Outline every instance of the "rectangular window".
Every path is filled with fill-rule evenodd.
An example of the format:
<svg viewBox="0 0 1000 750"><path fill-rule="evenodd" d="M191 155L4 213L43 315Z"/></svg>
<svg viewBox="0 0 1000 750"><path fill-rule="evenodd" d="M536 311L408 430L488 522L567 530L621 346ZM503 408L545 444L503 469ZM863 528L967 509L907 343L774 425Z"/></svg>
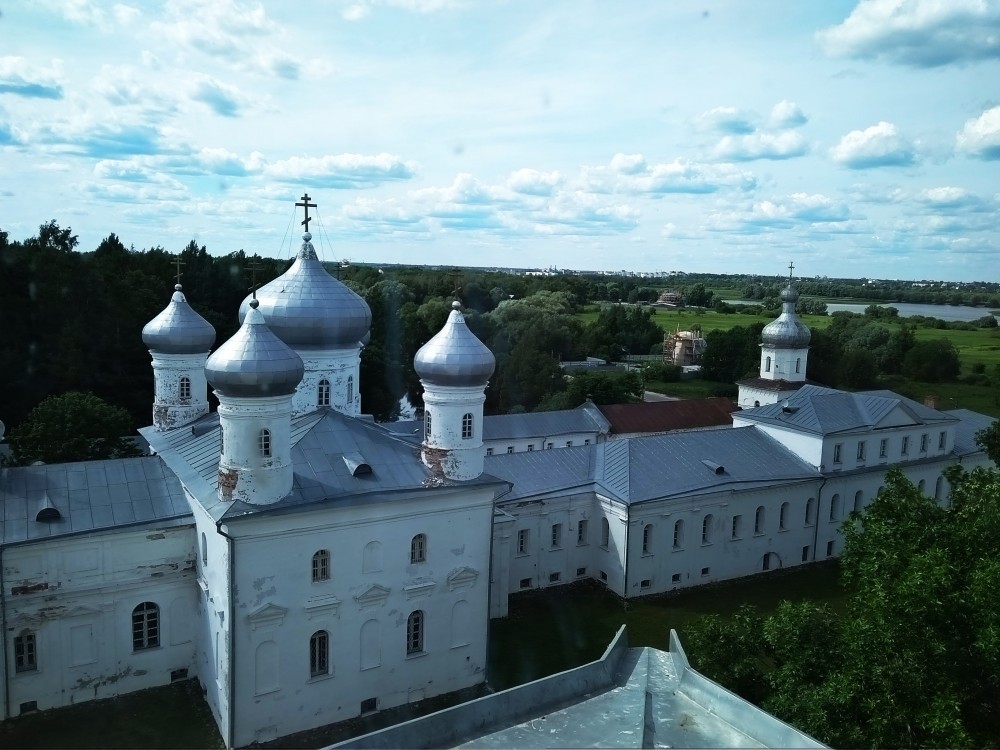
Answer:
<svg viewBox="0 0 1000 750"><path fill-rule="evenodd" d="M518 554L526 554L528 550L529 540L529 529L522 529L518 531L517 546L517 550Z"/></svg>
<svg viewBox="0 0 1000 750"><path fill-rule="evenodd" d="M710 574L710 567L703 567L701 570L701 574L702 576L706 576Z"/></svg>
<svg viewBox="0 0 1000 750"><path fill-rule="evenodd" d="M884 438L880 440L879 455L880 458L887 458L887 448L888 440Z"/></svg>
<svg viewBox="0 0 1000 750"><path fill-rule="evenodd" d="M928 446L928 436L926 433L921 435L920 448L920 453L926 453Z"/></svg>
<svg viewBox="0 0 1000 750"><path fill-rule="evenodd" d="M651 588L651 579L642 579L640 582L640 588L642 589L646 589Z"/></svg>
<svg viewBox="0 0 1000 750"><path fill-rule="evenodd" d="M578 523L578 528L577 545L584 545L588 544L588 519L581 519Z"/></svg>
<svg viewBox="0 0 1000 750"><path fill-rule="evenodd" d="M311 636L310 641L310 677L316 677L329 674L329 650L328 633L325 631L318 631Z"/></svg>
<svg viewBox="0 0 1000 750"><path fill-rule="evenodd" d="M834 444L833 462L836 464L841 462L842 444Z"/></svg>
<svg viewBox="0 0 1000 750"><path fill-rule="evenodd" d="M608 576L606 572L602 570L598 572L600 573L599 574L601 581L606 582L607 582L608 578Z"/></svg>
<svg viewBox="0 0 1000 750"><path fill-rule="evenodd" d="M554 572L549 575L549 582L552 583L559 582L562 575L558 572Z"/></svg>
<svg viewBox="0 0 1000 750"><path fill-rule="evenodd" d="M938 449L943 451L946 446L946 432L942 431L939 435Z"/></svg>
<svg viewBox="0 0 1000 750"><path fill-rule="evenodd" d="M742 515L734 515L732 519L732 523L731 536L732 539L739 539L741 534L742 519Z"/></svg>
<svg viewBox="0 0 1000 750"><path fill-rule="evenodd" d="M576 575L577 577L581 577L586 575L586 567L578 567L576 570Z"/></svg>
<svg viewBox="0 0 1000 750"><path fill-rule="evenodd" d="M513 454L514 452L514 447L512 446L507 446L507 453L509 454Z"/></svg>
<svg viewBox="0 0 1000 750"><path fill-rule="evenodd" d="M330 579L330 558L328 550L320 550L313 555L312 562L312 582L318 582Z"/></svg>
<svg viewBox="0 0 1000 750"><path fill-rule="evenodd" d="M802 554L801 559L804 563L809 560L810 548L808 545L802 548Z"/></svg>
<svg viewBox="0 0 1000 750"><path fill-rule="evenodd" d="M589 439L585 439L584 441L584 445L590 445L590 441Z"/></svg>
<svg viewBox="0 0 1000 750"><path fill-rule="evenodd" d="M866 445L865 441L859 441L857 445L857 460L861 461L865 460L865 453Z"/></svg>
<svg viewBox="0 0 1000 750"><path fill-rule="evenodd" d="M834 553L834 541L827 541L826 554L827 557L832 557Z"/></svg>
<svg viewBox="0 0 1000 750"><path fill-rule="evenodd" d="M134 608L132 615L133 650L135 651L159 647L159 607L151 602L145 602Z"/></svg>
<svg viewBox="0 0 1000 750"><path fill-rule="evenodd" d="M527 446L527 450L528 452L532 452L534 448L534 445L532 444L528 444Z"/></svg>
<svg viewBox="0 0 1000 750"><path fill-rule="evenodd" d="M676 574L676 573L672 575L671 579L672 583L680 583L681 579L681 574Z"/></svg>
<svg viewBox="0 0 1000 750"><path fill-rule="evenodd" d="M378 710L378 699L373 697L361 701L361 713L366 714L374 712Z"/></svg>
<svg viewBox="0 0 1000 750"><path fill-rule="evenodd" d="M523 589L532 588L532 578L522 578L519 583L519 588Z"/></svg>
<svg viewBox="0 0 1000 750"><path fill-rule="evenodd" d="M486 450L486 455L488 456L492 456L493 454L493 449L492 447L488 447Z"/></svg>
<svg viewBox="0 0 1000 750"><path fill-rule="evenodd" d="M462 419L462 439L471 439L473 436L473 415L470 413L466 413Z"/></svg>
<svg viewBox="0 0 1000 750"><path fill-rule="evenodd" d="M561 544L562 524L552 524L551 531L551 548L559 548Z"/></svg>
<svg viewBox="0 0 1000 750"><path fill-rule="evenodd" d="M18 673L38 670L37 669L36 635L33 632L26 632L14 638L15 665L15 669Z"/></svg>
<svg viewBox="0 0 1000 750"><path fill-rule="evenodd" d="M546 445L546 449L551 449L553 448L553 444L552 442L548 442Z"/></svg>
<svg viewBox="0 0 1000 750"><path fill-rule="evenodd" d="M407 622L407 655L422 653L424 650L423 646L424 642L424 631L423 624L424 614L422 610L416 610L409 615Z"/></svg>
<svg viewBox="0 0 1000 750"><path fill-rule="evenodd" d="M909 440L910 440L909 436L905 436L902 438L901 449L901 455L908 455Z"/></svg>

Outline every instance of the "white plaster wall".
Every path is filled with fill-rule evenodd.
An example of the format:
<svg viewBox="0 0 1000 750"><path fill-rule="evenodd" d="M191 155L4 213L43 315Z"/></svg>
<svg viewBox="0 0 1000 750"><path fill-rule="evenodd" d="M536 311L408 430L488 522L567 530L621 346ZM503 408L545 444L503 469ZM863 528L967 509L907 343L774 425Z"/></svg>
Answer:
<svg viewBox="0 0 1000 750"><path fill-rule="evenodd" d="M236 545L236 705L236 745L276 737L357 716L363 699L377 698L379 710L474 685L484 680L489 603L488 588L493 486L422 492L406 497L342 507L335 505L286 517L252 518L229 527L238 538ZM309 638L318 629L330 633L331 675L314 678L309 673ZM406 655L407 615L418 609L425 613L424 653ZM361 630L372 619L380 642L377 663L362 663ZM323 548L331 553L332 578L314 583L311 578L312 555ZM410 564L410 542L415 533L427 534L427 562ZM366 546L373 541L381 545L381 562L364 568ZM260 648L275 650L270 669L258 670L256 660Z"/></svg>
<svg viewBox="0 0 1000 750"><path fill-rule="evenodd" d="M225 501L238 499L256 505L267 505L282 499L291 491L293 471L290 438L291 395L250 398L246 397L234 398L218 394L220 403L218 408L223 444L219 465L219 495ZM261 456L259 439L262 428L270 431L271 456Z"/></svg>
<svg viewBox="0 0 1000 750"><path fill-rule="evenodd" d="M208 412L207 389L207 382L204 369L209 353L186 355L151 352L154 382L153 426L159 430L168 430L191 422ZM184 376L189 377L191 388L191 398L183 399L180 395L180 379Z"/></svg>
<svg viewBox="0 0 1000 750"><path fill-rule="evenodd" d="M106 697L170 683L172 670L194 670L196 633L193 624L196 607L193 534L191 526L161 527L151 524L142 527L42 541L4 549L4 578L6 586L7 630L4 635L6 657L10 665L9 677L10 713L17 716L21 703L36 701L39 710ZM132 651L132 608L143 602L153 602L159 606L160 646ZM16 674L13 663L14 637L28 629L36 633L38 669Z"/></svg>
<svg viewBox="0 0 1000 750"><path fill-rule="evenodd" d="M760 378L772 380L785 380L795 382L803 382L806 376L807 354L809 349L785 349L762 346L759 373ZM766 369L767 357L771 358L770 372ZM796 372L796 360L800 361L799 372Z"/></svg>
<svg viewBox="0 0 1000 750"><path fill-rule="evenodd" d="M581 446L587 444L597 444L599 440L599 432L595 429L594 431L569 433L555 436L536 435L527 438L488 440L483 443L485 456L486 449L491 449L494 455L508 454L508 447L513 447L515 453L525 452L529 450L544 450L546 445L552 443L552 449ZM573 443L570 447L567 443Z"/></svg>
<svg viewBox="0 0 1000 750"><path fill-rule="evenodd" d="M425 415L430 415L432 429L424 434L422 454L423 462L429 467L443 472L448 478L462 480L472 479L481 475L484 467L483 430L483 405L485 401L485 386L463 387L445 387L424 384L424 395ZM468 438L462 438L462 426L464 414L473 414L472 435Z"/></svg>
<svg viewBox="0 0 1000 750"><path fill-rule="evenodd" d="M823 438L818 435L799 432L792 429L786 429L768 424L762 424L742 419L737 411L734 415L733 428L751 426L772 438L795 454L805 462L818 468L823 460Z"/></svg>
<svg viewBox="0 0 1000 750"><path fill-rule="evenodd" d="M740 385L738 395L738 403L742 409L750 409L755 407L755 404L761 406L778 403L791 396L795 393L797 389L778 391L757 388L747 385Z"/></svg>
<svg viewBox="0 0 1000 750"><path fill-rule="evenodd" d="M899 427L849 434L842 434L825 437L822 462L825 470L830 471L850 470L867 467L878 467L949 456L954 448L954 426L950 424ZM860 441L865 441L865 457L862 461L857 459L857 448ZM835 447L838 443L842 446L840 463L834 461ZM927 434L927 451L920 451L921 438ZM881 439L887 440L885 457L880 456ZM907 454L902 453L903 437L909 437ZM940 435L943 431L945 435L944 448L940 447Z"/></svg>
<svg viewBox="0 0 1000 750"><path fill-rule="evenodd" d="M305 373L295 392L292 403L292 412L294 416L314 411L318 406L318 383L325 378L331 385L331 401L330 406L340 412L353 416L360 414L360 396L359 387L361 346L359 344L351 348L322 350L300 349L295 350L303 361ZM347 386L350 377L352 388Z"/></svg>

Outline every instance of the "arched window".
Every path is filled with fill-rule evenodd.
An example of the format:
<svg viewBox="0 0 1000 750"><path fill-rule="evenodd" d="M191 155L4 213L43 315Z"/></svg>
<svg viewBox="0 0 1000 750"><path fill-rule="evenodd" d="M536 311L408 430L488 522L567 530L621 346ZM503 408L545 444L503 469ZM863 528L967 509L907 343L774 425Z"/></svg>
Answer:
<svg viewBox="0 0 1000 750"><path fill-rule="evenodd" d="M370 619L363 624L360 633L361 654L360 655L360 666L362 670L380 666L381 662L381 637L378 620L374 619Z"/></svg>
<svg viewBox="0 0 1000 750"><path fill-rule="evenodd" d="M354 400L354 385L353 376L351 375L347 377L346 400L346 404L349 406L353 404Z"/></svg>
<svg viewBox="0 0 1000 750"><path fill-rule="evenodd" d="M939 476L936 481L935 490L934 496L935 500L941 500L943 493L944 477L943 476Z"/></svg>
<svg viewBox="0 0 1000 750"><path fill-rule="evenodd" d="M363 551L362 564L362 572L367 573L378 572L382 570L382 558L381 543L377 541L371 541L365 547Z"/></svg>
<svg viewBox="0 0 1000 750"><path fill-rule="evenodd" d="M919 492L923 494L925 490L926 482L924 479L920 479L918 483L918 488Z"/></svg>
<svg viewBox="0 0 1000 750"><path fill-rule="evenodd" d="M795 370L796 374L801 372L801 358L797 358L796 361Z"/></svg>
<svg viewBox="0 0 1000 750"><path fill-rule="evenodd" d="M684 520L677 520L674 525L673 538L673 545L674 549L679 549L683 547L684 537Z"/></svg>
<svg viewBox="0 0 1000 750"><path fill-rule="evenodd" d="M610 526L607 518L602 518L601 531L601 546L605 548L609 547L610 537Z"/></svg>
<svg viewBox="0 0 1000 750"><path fill-rule="evenodd" d="M430 438L432 434L432 415L430 411L426 411L424 420L425 440Z"/></svg>
<svg viewBox="0 0 1000 750"><path fill-rule="evenodd" d="M465 413L462 418L462 439L471 439L473 436L473 417L472 413Z"/></svg>
<svg viewBox="0 0 1000 750"><path fill-rule="evenodd" d="M159 646L159 607L154 603L146 601L133 608L132 615L132 627L133 651L155 648Z"/></svg>
<svg viewBox="0 0 1000 750"><path fill-rule="evenodd" d="M647 524L643 527L642 538L642 553L647 554L651 553L651 548L653 527L652 524Z"/></svg>
<svg viewBox="0 0 1000 750"><path fill-rule="evenodd" d="M316 677L329 674L329 634L323 629L312 634L309 643L310 677Z"/></svg>
<svg viewBox="0 0 1000 750"><path fill-rule="evenodd" d="M179 396L182 401L186 401L191 399L191 383L190 378L186 376L182 376L179 381Z"/></svg>
<svg viewBox="0 0 1000 750"><path fill-rule="evenodd" d="M815 498L811 497L807 500L805 516L805 525L808 526L815 524L817 515L817 502Z"/></svg>
<svg viewBox="0 0 1000 750"><path fill-rule="evenodd" d="M755 525L754 534L762 534L764 530L765 514L765 510L764 506L758 506L755 513Z"/></svg>
<svg viewBox="0 0 1000 750"><path fill-rule="evenodd" d="M705 544L711 543L711 527L714 519L712 514L708 514L703 518L702 535L702 543Z"/></svg>
<svg viewBox="0 0 1000 750"><path fill-rule="evenodd" d="M768 356L765 359L765 372L770 372L771 370L771 358L772 357Z"/></svg>
<svg viewBox="0 0 1000 750"><path fill-rule="evenodd" d="M260 429L258 441L259 443L259 450L261 457L271 457L271 432L267 429Z"/></svg>
<svg viewBox="0 0 1000 750"><path fill-rule="evenodd" d="M415 654L423 652L424 648L424 614L422 610L417 610L409 614L407 621L406 650L406 654Z"/></svg>
<svg viewBox="0 0 1000 750"><path fill-rule="evenodd" d="M329 580L330 576L330 554L328 550L318 550L312 557L312 581L317 582Z"/></svg>
<svg viewBox="0 0 1000 750"><path fill-rule="evenodd" d="M835 521L839 520L840 512L840 498L839 494L834 494L831 500L829 515L829 521Z"/></svg>
<svg viewBox="0 0 1000 750"><path fill-rule="evenodd" d="M414 536L411 541L411 549L410 560L411 564L426 562L426 556L427 538L425 534L421 533Z"/></svg>
<svg viewBox="0 0 1000 750"><path fill-rule="evenodd" d="M780 507L779 516L779 530L787 530L787 522L790 505L788 502L783 502Z"/></svg>
<svg viewBox="0 0 1000 750"><path fill-rule="evenodd" d="M855 493L854 500L853 510L860 512L862 508L863 496L863 491L859 490Z"/></svg>
<svg viewBox="0 0 1000 750"><path fill-rule="evenodd" d="M317 405L320 407L329 407L331 404L331 385L328 379L323 379L319 381L317 388Z"/></svg>

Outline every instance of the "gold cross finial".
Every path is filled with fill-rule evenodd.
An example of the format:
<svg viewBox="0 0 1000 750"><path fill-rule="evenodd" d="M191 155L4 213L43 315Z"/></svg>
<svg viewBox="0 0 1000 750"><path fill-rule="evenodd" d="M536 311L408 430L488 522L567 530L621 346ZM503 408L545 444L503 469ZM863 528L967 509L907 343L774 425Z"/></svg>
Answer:
<svg viewBox="0 0 1000 750"><path fill-rule="evenodd" d="M178 254L174 259L173 263L176 269L176 283L180 285L181 273L181 266L186 264L185 263Z"/></svg>

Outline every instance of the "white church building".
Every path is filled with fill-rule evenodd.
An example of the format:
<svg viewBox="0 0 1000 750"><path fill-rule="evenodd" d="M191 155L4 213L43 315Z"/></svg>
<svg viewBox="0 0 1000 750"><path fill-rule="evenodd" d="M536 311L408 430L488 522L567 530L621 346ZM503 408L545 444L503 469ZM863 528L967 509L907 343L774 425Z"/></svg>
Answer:
<svg viewBox="0 0 1000 750"><path fill-rule="evenodd" d="M149 457L0 469L3 718L197 677L228 748L266 740L480 684L486 679L488 619L506 615L510 593L590 578L625 598L657 593L835 556L840 550L839 523L876 496L888 467L896 465L943 502L949 489L941 474L949 466L987 463L972 436L992 419L964 410L940 412L889 392L850 394L803 383L809 331L795 317L795 291L786 289L780 324L806 334L764 336L760 379L798 382L754 408L735 413L732 427L683 432L485 455L484 392L495 366L492 353L469 331L457 302L442 330L417 353L414 364L424 389L425 420L420 434L400 435L360 414L359 361L372 316L365 302L323 269L307 231L292 267L243 302L239 332L213 350L215 331L188 304L179 284L166 308L142 332L153 359L153 424L141 431L155 454ZM551 417L539 414L538 440L545 439ZM218 398L218 410L209 409L208 385Z"/></svg>

